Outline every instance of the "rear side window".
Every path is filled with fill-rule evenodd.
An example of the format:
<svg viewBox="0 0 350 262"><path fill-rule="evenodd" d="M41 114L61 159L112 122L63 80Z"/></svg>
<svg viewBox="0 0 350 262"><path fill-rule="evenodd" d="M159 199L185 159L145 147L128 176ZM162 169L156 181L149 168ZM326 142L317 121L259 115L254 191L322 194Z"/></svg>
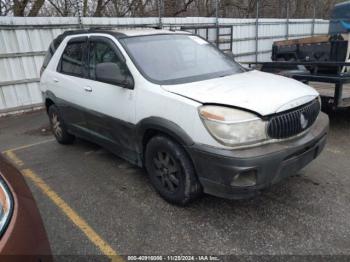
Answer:
<svg viewBox="0 0 350 262"><path fill-rule="evenodd" d="M86 45L86 41L82 40L83 41L78 41L74 40L73 42L70 41L67 45L63 53L58 67L58 71L64 74L66 74L79 77L84 77L86 76L85 71L86 49L87 51Z"/></svg>

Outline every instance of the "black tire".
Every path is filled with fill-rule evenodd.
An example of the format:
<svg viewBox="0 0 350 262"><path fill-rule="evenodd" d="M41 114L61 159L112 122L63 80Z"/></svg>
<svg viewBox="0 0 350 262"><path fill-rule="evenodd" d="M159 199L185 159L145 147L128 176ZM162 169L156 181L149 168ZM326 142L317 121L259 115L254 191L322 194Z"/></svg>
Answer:
<svg viewBox="0 0 350 262"><path fill-rule="evenodd" d="M145 165L151 183L157 192L167 201L174 204L183 206L194 200L202 194L202 188L197 178L192 162L184 149L179 144L164 136L159 135L152 138L148 143L145 152Z"/></svg>
<svg viewBox="0 0 350 262"><path fill-rule="evenodd" d="M64 122L58 109L55 105L51 105L48 110L51 128L54 135L58 143L63 144L72 144L75 138L73 135L69 134L65 126Z"/></svg>

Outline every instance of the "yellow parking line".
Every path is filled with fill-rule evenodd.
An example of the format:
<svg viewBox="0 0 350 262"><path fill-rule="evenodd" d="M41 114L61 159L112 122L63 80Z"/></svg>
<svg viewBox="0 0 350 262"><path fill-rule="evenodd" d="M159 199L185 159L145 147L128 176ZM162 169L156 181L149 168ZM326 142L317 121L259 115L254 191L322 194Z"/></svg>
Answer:
<svg viewBox="0 0 350 262"><path fill-rule="evenodd" d="M15 165L19 167L24 165L23 161L19 159L13 151L14 150L8 150L3 152L9 160L11 160Z"/></svg>
<svg viewBox="0 0 350 262"><path fill-rule="evenodd" d="M116 251L93 230L84 219L77 214L65 201L55 192L36 174L32 170L28 169L22 170L22 174L29 179L50 199L87 237L102 253L110 258L114 262L120 262L124 261L122 257L118 255ZM17 157L13 150L17 150L29 147L30 145L14 149L8 150L3 153L15 164L19 167L24 165L23 161Z"/></svg>
<svg viewBox="0 0 350 262"><path fill-rule="evenodd" d="M86 221L77 214L60 196L51 189L49 185L48 185L37 175L33 171L29 169L22 170L23 175L31 180L47 197L51 199L56 206L85 234L92 243L100 249L103 254L109 257L114 261L123 261L123 258L118 255L116 251L114 251L112 247L105 241L88 225Z"/></svg>

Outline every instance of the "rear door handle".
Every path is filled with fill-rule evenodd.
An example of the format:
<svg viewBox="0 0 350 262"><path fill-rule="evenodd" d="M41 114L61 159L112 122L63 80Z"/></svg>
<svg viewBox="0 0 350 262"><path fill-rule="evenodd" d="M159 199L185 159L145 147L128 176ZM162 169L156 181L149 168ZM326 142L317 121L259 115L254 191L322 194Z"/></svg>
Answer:
<svg viewBox="0 0 350 262"><path fill-rule="evenodd" d="M53 81L56 83L60 81L56 78L53 78Z"/></svg>
<svg viewBox="0 0 350 262"><path fill-rule="evenodd" d="M89 86L85 86L84 89L86 92L92 92L92 88Z"/></svg>

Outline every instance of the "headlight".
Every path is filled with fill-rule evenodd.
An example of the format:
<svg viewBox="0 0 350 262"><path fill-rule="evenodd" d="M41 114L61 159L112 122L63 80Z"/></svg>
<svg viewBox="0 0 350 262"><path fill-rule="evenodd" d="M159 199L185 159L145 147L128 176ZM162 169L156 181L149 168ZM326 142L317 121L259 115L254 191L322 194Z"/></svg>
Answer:
<svg viewBox="0 0 350 262"><path fill-rule="evenodd" d="M13 207L13 201L12 196L7 186L4 181L0 178L0 235L2 235L10 219L12 213Z"/></svg>
<svg viewBox="0 0 350 262"><path fill-rule="evenodd" d="M208 131L216 140L225 145L230 146L237 146L257 143L267 139L266 130L266 123L262 119L251 113L236 109L220 106L215 106L210 105L206 106L199 107L199 113Z"/></svg>

